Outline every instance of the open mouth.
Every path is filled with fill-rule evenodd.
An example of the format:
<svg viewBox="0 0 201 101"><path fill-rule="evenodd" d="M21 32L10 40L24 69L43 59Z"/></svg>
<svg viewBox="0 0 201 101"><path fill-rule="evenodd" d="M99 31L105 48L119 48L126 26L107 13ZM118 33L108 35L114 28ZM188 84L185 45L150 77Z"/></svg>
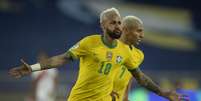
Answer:
<svg viewBox="0 0 201 101"><path fill-rule="evenodd" d="M141 39L138 39L138 42L141 42Z"/></svg>
<svg viewBox="0 0 201 101"><path fill-rule="evenodd" d="M116 35L121 35L121 32L115 32Z"/></svg>
<svg viewBox="0 0 201 101"><path fill-rule="evenodd" d="M121 30L119 29L115 29L114 32L117 33L121 33Z"/></svg>
<svg viewBox="0 0 201 101"><path fill-rule="evenodd" d="M117 30L119 31L114 31L116 32L114 33L121 34L121 31Z"/></svg>

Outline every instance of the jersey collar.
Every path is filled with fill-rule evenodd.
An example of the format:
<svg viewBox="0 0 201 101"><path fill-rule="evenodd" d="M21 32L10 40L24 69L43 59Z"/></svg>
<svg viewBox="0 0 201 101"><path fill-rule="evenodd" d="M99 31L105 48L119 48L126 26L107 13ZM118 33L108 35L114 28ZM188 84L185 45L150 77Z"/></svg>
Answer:
<svg viewBox="0 0 201 101"><path fill-rule="evenodd" d="M101 40L103 44L109 48L115 48L117 45L117 40L116 40L111 44L108 43L107 40L105 40L103 36L101 36Z"/></svg>

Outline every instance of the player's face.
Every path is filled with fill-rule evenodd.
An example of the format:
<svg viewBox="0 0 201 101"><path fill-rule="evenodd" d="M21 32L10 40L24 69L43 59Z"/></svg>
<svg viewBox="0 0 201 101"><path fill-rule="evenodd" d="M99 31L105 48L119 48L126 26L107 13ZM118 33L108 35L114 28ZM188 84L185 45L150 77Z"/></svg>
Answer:
<svg viewBox="0 0 201 101"><path fill-rule="evenodd" d="M126 32L126 36L127 40L128 41L132 44L137 45L139 44L144 36L144 30L142 25L138 25L132 28L128 28Z"/></svg>
<svg viewBox="0 0 201 101"><path fill-rule="evenodd" d="M118 16L111 16L111 17L106 19L103 25L103 29L104 27L103 31L104 29L107 35L108 34L112 39L116 39L120 38L121 34L121 29L122 31L121 24L121 18Z"/></svg>

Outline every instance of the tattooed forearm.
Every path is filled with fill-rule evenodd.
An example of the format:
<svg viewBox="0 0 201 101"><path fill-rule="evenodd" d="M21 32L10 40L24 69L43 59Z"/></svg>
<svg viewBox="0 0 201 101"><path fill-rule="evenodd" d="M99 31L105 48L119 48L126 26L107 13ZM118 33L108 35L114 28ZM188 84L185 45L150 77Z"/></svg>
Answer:
<svg viewBox="0 0 201 101"><path fill-rule="evenodd" d="M62 54L60 55L54 56L50 58L49 58L45 61L41 62L39 61L41 65L42 69L47 69L59 67L67 63L71 60L69 56L68 58L66 54Z"/></svg>
<svg viewBox="0 0 201 101"><path fill-rule="evenodd" d="M136 69L131 71L132 73L132 74L139 84L149 90L159 95L160 95L160 87L147 76L139 69Z"/></svg>

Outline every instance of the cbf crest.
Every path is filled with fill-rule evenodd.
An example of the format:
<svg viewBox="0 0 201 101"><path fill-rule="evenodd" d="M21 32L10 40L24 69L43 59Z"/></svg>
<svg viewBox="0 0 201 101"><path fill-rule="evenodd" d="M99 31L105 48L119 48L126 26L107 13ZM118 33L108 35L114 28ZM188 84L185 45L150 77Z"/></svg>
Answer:
<svg viewBox="0 0 201 101"><path fill-rule="evenodd" d="M118 56L116 58L116 63L118 64L122 62L123 58L124 57Z"/></svg>
<svg viewBox="0 0 201 101"><path fill-rule="evenodd" d="M113 55L111 51L107 51L106 54L106 58L109 62L110 60L111 62Z"/></svg>

